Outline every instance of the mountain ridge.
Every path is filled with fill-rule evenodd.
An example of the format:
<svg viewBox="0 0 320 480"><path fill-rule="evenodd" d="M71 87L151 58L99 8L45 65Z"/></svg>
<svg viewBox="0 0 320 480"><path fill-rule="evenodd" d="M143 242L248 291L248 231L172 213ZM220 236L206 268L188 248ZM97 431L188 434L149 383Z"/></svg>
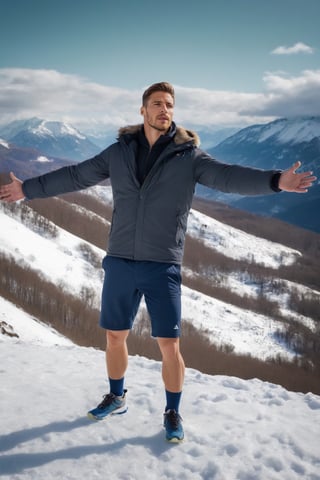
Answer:
<svg viewBox="0 0 320 480"><path fill-rule="evenodd" d="M83 160L92 156L98 153L100 148L91 141L88 137L66 122L50 121L34 117L28 120L18 120L0 128L0 137L9 142L19 147L36 149L47 155L75 161Z"/></svg>
<svg viewBox="0 0 320 480"><path fill-rule="evenodd" d="M283 170L288 168L298 160L302 162L302 170L311 171L320 179L320 117L298 117L294 119L279 119L267 124L248 126L207 151L214 157L227 163L237 164L257 168ZM232 206L265 216L270 216L316 232L320 232L320 217L314 213L318 210L320 198L320 186L319 179L306 195L290 194L285 193L281 194L252 197L242 197L238 195L226 194L209 189L200 185L196 187L196 194L200 197L220 201Z"/></svg>

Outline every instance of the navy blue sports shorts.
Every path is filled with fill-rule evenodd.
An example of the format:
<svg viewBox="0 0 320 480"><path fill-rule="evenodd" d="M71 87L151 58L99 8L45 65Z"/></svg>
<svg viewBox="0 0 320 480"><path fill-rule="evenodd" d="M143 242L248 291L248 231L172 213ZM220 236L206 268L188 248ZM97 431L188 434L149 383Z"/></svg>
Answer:
<svg viewBox="0 0 320 480"><path fill-rule="evenodd" d="M181 266L176 264L148 261L134 261L110 256L106 256L103 261L103 266L105 273L101 302L100 326L105 329L112 330L124 330L131 329L143 295L151 319L152 337L176 338L180 336L181 322Z"/></svg>

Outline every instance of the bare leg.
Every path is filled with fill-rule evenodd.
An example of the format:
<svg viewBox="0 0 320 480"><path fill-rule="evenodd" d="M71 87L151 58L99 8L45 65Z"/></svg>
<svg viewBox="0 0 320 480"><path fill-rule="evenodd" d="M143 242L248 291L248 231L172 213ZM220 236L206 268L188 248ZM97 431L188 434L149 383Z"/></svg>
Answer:
<svg viewBox="0 0 320 480"><path fill-rule="evenodd" d="M183 387L185 368L184 361L180 352L180 347L179 338L158 338L157 339L159 347L161 351L162 357L162 376L166 390L173 392L181 392Z"/></svg>
<svg viewBox="0 0 320 480"><path fill-rule="evenodd" d="M107 330L106 335L106 361L108 376L113 379L120 379L124 377L128 364L128 353L126 340L129 334L129 330L114 331L115 330Z"/></svg>
<svg viewBox="0 0 320 480"><path fill-rule="evenodd" d="M122 388L126 369L128 364L128 354L126 340L130 330L116 331L107 330L106 335L107 344L106 347L106 363L110 386L110 394L104 395L104 400L95 408L87 413L90 419L101 420L106 416L114 413L123 413L126 411L125 402L125 392ZM115 389L111 391L111 385Z"/></svg>

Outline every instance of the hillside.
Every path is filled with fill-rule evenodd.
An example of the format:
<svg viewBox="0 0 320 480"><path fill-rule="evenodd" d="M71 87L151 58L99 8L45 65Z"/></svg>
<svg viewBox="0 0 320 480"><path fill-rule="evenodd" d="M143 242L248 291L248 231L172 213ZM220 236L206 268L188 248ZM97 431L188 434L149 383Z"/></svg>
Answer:
<svg viewBox="0 0 320 480"><path fill-rule="evenodd" d="M45 155L40 151L34 148L23 148L6 142L0 139L0 167L1 165L0 173L3 174L8 173L11 171L15 172L17 176L23 180L29 177L42 174L55 169L65 166L71 162L60 158Z"/></svg>
<svg viewBox="0 0 320 480"><path fill-rule="evenodd" d="M310 252L300 244L298 248L267 240L226 225L208 215L193 209L190 218L183 273L183 313L185 332L182 344L188 365L208 373L228 373L246 378L255 376L285 385L292 390L316 391L319 377L318 339L319 323L319 281L317 259L310 269ZM52 323L63 333L81 345L90 345L104 348L104 339L96 325L97 321L102 278L101 261L104 254L109 223L104 218L111 219L111 198L110 187L96 187L85 193L7 207L2 204L0 212L2 229L0 234L1 256L1 294L31 313ZM135 331L129 342L131 352L142 354L159 360L159 353L153 340L149 338L145 309L142 303ZM300 377L290 364L304 367ZM309 246L313 249L320 245L314 240ZM17 293L15 278L19 279L20 286ZM275 361L265 368L271 358Z"/></svg>

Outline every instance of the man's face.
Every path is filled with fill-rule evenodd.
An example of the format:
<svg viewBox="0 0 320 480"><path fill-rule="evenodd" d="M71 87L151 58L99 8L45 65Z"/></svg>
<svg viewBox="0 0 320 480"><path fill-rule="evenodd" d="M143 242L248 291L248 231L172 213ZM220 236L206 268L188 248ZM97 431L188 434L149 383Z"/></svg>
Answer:
<svg viewBox="0 0 320 480"><path fill-rule="evenodd" d="M141 107L141 113L144 118L144 124L161 132L165 133L170 127L172 122L174 106L174 102L173 98L170 94L165 92L160 91L152 93L147 101L147 105Z"/></svg>

